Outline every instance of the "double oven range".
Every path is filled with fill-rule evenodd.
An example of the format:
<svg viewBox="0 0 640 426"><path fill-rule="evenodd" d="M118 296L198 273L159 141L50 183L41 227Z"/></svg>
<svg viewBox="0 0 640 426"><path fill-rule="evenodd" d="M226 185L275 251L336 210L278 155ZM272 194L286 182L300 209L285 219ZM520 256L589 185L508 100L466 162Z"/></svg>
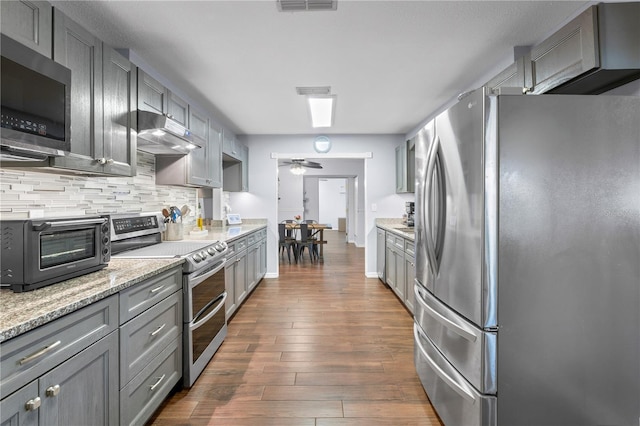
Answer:
<svg viewBox="0 0 640 426"><path fill-rule="evenodd" d="M183 334L184 338L183 355L183 382L185 387L191 387L222 343L227 334L226 316L224 307L227 295L225 288L225 271L226 255L228 250L225 242L206 240L162 241L162 232L165 227L161 216L152 214L111 215L111 246L113 258L151 259L180 257L184 259L183 268L183 313L184 319Z"/></svg>

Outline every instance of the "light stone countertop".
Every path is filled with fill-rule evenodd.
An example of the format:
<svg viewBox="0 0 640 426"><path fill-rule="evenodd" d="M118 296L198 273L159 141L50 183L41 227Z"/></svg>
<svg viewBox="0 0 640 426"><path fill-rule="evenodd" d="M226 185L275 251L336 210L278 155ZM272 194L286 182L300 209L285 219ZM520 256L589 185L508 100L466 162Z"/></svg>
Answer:
<svg viewBox="0 0 640 426"><path fill-rule="evenodd" d="M0 342L10 339L109 296L183 263L183 259L122 259L112 258L107 267L102 270L28 292L15 293L8 289L0 289ZM184 240L193 240L232 241L267 226L267 220L252 220L240 225L209 227L207 235L201 236L192 236L188 232L184 232Z"/></svg>
<svg viewBox="0 0 640 426"><path fill-rule="evenodd" d="M391 231L407 239L415 241L415 232L406 230L409 228L405 223L403 223L401 218L377 218L375 221L376 226L383 229L387 231Z"/></svg>
<svg viewBox="0 0 640 426"><path fill-rule="evenodd" d="M107 267L102 270L28 292L16 293L8 289L0 289L0 342L4 341L19 335L90 304L96 302L158 274L182 264L185 260L174 258L170 259L111 259Z"/></svg>

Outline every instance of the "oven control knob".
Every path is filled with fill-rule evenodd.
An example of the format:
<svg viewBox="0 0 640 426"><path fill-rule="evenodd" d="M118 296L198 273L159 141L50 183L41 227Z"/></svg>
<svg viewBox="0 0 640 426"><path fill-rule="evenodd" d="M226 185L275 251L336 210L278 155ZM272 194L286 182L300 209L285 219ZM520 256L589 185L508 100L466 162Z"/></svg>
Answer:
<svg viewBox="0 0 640 426"><path fill-rule="evenodd" d="M217 253L214 247L210 247L207 249L207 253L212 256L216 255Z"/></svg>
<svg viewBox="0 0 640 426"><path fill-rule="evenodd" d="M192 257L195 262L198 263L202 261L203 260L199 253L195 253Z"/></svg>
<svg viewBox="0 0 640 426"><path fill-rule="evenodd" d="M207 253L204 251L202 251L199 253L203 261L204 260L207 258Z"/></svg>

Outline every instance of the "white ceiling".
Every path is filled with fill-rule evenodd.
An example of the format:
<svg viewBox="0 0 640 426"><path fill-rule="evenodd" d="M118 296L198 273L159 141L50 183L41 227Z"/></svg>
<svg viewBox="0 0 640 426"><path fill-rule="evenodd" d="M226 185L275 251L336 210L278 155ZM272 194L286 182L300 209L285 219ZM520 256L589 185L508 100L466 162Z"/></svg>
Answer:
<svg viewBox="0 0 640 426"><path fill-rule="evenodd" d="M590 3L583 1L375 1L339 0L337 11L279 12L275 0L235 1L52 1L54 5L107 43L118 48L129 48L197 103L215 113L221 122L238 134L405 134L449 102L458 94L478 85L511 62L514 46L530 46L542 40ZM296 94L295 86L326 86L337 96L335 127L321 131L311 128L304 98Z"/></svg>

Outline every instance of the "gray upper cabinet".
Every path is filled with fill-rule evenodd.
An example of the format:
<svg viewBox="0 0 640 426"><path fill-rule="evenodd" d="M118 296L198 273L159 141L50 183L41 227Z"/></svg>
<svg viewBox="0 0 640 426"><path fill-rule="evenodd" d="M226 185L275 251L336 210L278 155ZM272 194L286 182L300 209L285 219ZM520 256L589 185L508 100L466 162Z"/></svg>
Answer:
<svg viewBox="0 0 640 426"><path fill-rule="evenodd" d="M168 102L168 108L167 112L174 120L186 127L189 128L190 125L189 120L189 104L174 93L169 91L167 96Z"/></svg>
<svg viewBox="0 0 640 426"><path fill-rule="evenodd" d="M0 1L1 26L0 27L2 32L17 41L49 58L52 58L52 7L47 1L31 1L21 0L19 1Z"/></svg>
<svg viewBox="0 0 640 426"><path fill-rule="evenodd" d="M160 114L166 114L168 109L167 92L166 88L160 83L141 69L139 67L138 72L138 104L137 106L139 110L154 112Z"/></svg>
<svg viewBox="0 0 640 426"><path fill-rule="evenodd" d="M189 120L194 141L202 147L191 152L187 155L165 155L156 157L156 183L161 184L179 185L201 187L222 187L221 168L222 169L220 131L205 114L192 107L189 110L190 116Z"/></svg>
<svg viewBox="0 0 640 426"><path fill-rule="evenodd" d="M72 70L71 113L71 156L51 158L51 166L100 174L131 176L135 174L135 151L136 147L134 106L136 102L136 76L132 65L111 48L105 47L103 57L103 45L101 41L58 10L54 10L54 60Z"/></svg>
<svg viewBox="0 0 640 426"><path fill-rule="evenodd" d="M499 89L507 88L518 88L520 93L524 93L526 89L531 86L531 83L527 81L526 74L528 74L530 79L530 73L526 73L526 68L530 66L530 62L528 56L523 56L510 65L485 84L488 93L498 93Z"/></svg>
<svg viewBox="0 0 640 426"><path fill-rule="evenodd" d="M223 190L233 192L245 192L249 190L248 175L248 165L249 157L248 148L236 140L232 134L224 132L223 135Z"/></svg>
<svg viewBox="0 0 640 426"><path fill-rule="evenodd" d="M395 151L396 165L396 193L413 193L415 185L415 141L411 139L398 146Z"/></svg>
<svg viewBox="0 0 640 426"><path fill-rule="evenodd" d="M188 103L155 79L142 69L138 69L138 109L167 115L174 119L175 121L188 128L190 127L189 116L190 107Z"/></svg>
<svg viewBox="0 0 640 426"><path fill-rule="evenodd" d="M211 187L221 188L223 185L222 152L222 129L210 119L209 138L209 161L211 172Z"/></svg>
<svg viewBox="0 0 640 426"><path fill-rule="evenodd" d="M630 3L603 3L589 8L543 42L532 48L530 56L531 92L537 94L548 92L553 93L582 94L598 94L640 77L640 2Z"/></svg>

